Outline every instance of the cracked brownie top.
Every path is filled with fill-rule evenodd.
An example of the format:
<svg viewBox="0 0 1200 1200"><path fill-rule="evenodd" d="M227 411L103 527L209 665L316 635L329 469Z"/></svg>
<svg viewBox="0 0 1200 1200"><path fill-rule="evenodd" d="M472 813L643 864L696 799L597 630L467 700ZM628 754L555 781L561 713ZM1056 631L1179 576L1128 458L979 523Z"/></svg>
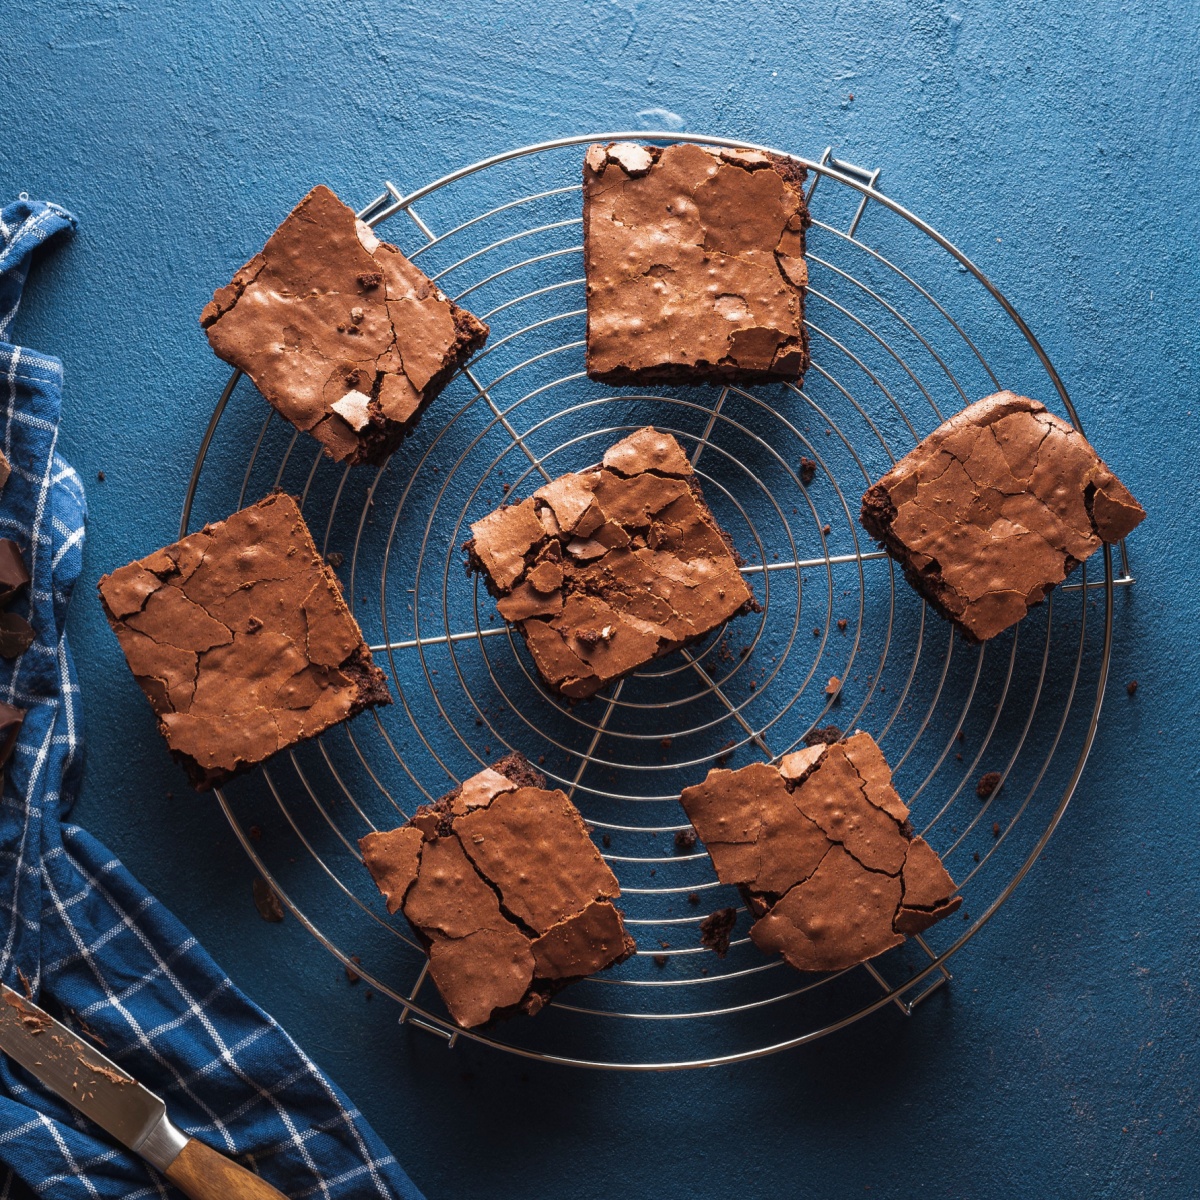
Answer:
<svg viewBox="0 0 1200 1200"><path fill-rule="evenodd" d="M466 545L472 568L483 572L502 616L519 627L541 675L552 688L571 698L583 698L659 656L680 647L756 604L740 573L738 559L703 500L691 466L680 445L671 435L646 427L621 440L606 452L599 470L562 475L517 504L503 506L472 525L472 538Z"/></svg>
<svg viewBox="0 0 1200 1200"><path fill-rule="evenodd" d="M368 705L391 703L383 673L374 665L355 619L343 601L337 578L318 554L295 500L278 492L151 555L104 576L98 584L102 603L131 669L158 716L160 731L198 789L212 787L277 752L356 714Z"/></svg>
<svg viewBox="0 0 1200 1200"><path fill-rule="evenodd" d="M617 880L596 849L577 810L560 790L547 790L545 778L515 751L472 777L434 804L421 807L408 824L390 831L369 833L360 842L364 861L392 913L402 912L428 949L430 973L454 1019L468 1029L516 1012L537 1013L555 992L568 983L623 960L636 948L611 900L620 894Z"/></svg>
<svg viewBox="0 0 1200 1200"><path fill-rule="evenodd" d="M589 147L584 164L584 242L587 289L587 374L609 383L704 380L801 379L809 362L803 307L808 279L804 232L810 221L802 192L805 170L790 160L758 151L704 148L687 142L666 147L616 143Z"/></svg>
<svg viewBox="0 0 1200 1200"><path fill-rule="evenodd" d="M817 744L784 757L778 765L753 764L736 771L713 769L703 783L683 790L680 801L709 853L720 882L739 886L755 921L749 935L764 952L779 952L796 969L815 971L839 970L874 957L958 909L962 901L935 851L921 837L914 837L908 824L909 810L894 790L885 757L869 734L860 731L843 741Z"/></svg>
<svg viewBox="0 0 1200 1200"><path fill-rule="evenodd" d="M1106 542L1118 542L1144 519L1144 510L1102 461L1081 433L1034 400L1005 391L983 398L949 419L903 458L864 494L861 519L865 528L902 564L910 584L972 641L985 641L1020 620L1078 565Z"/></svg>
<svg viewBox="0 0 1200 1200"><path fill-rule="evenodd" d="M216 355L248 374L271 405L296 428L313 434L336 461L379 463L386 459L448 381L454 370L487 339L488 327L451 301L396 248L383 241L325 186L310 191L269 239L263 250L241 268L204 309L200 320Z"/></svg>

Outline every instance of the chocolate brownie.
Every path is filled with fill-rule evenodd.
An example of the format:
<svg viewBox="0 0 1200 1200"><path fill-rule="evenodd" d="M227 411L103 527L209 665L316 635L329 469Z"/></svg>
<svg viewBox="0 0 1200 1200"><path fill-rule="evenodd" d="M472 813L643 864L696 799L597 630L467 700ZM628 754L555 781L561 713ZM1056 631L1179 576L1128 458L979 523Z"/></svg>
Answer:
<svg viewBox="0 0 1200 1200"><path fill-rule="evenodd" d="M384 896L388 913L402 912L429 952L429 971L455 1022L468 1029L520 1012L535 1015L561 987L624 960L637 949L611 899L620 895L618 882L594 846L578 812L562 791L546 789L546 780L519 753L512 753L470 778L434 804L420 807L407 824L387 832L371 832L359 841L366 866Z"/></svg>
<svg viewBox="0 0 1200 1200"><path fill-rule="evenodd" d="M391 454L460 365L487 340L488 327L451 301L395 247L383 242L329 189L320 185L306 195L257 254L235 274L230 284L218 290L200 317L215 354L247 374L274 408L296 428L313 434L335 461L381 463Z"/></svg>
<svg viewBox="0 0 1200 1200"><path fill-rule="evenodd" d="M907 820L909 811L892 787L890 769L871 735L859 731L844 741L818 744L785 756L777 766L758 762L736 771L712 770L702 784L685 789L680 801L708 850L720 882L738 886L754 919L750 937L763 952L779 952L794 968L812 971L837 971L874 957L960 908L961 898L935 851L922 838L913 836Z"/></svg>
<svg viewBox="0 0 1200 1200"><path fill-rule="evenodd" d="M102 578L98 584L102 604L133 673L153 707L169 749L199 791L210 788L372 706L391 703L384 675L373 663L357 623L344 602L336 576L321 559L294 498L278 493Z"/></svg>
<svg viewBox="0 0 1200 1200"><path fill-rule="evenodd" d="M757 604L741 576L737 557L705 504L689 462L678 442L669 435L646 427L618 442L605 453L600 469L560 476L517 505L505 505L472 525L472 539L466 543L470 568L482 572L502 616L521 630L539 672L551 688L571 698L584 698L654 659L699 637Z"/></svg>
<svg viewBox="0 0 1200 1200"><path fill-rule="evenodd" d="M803 196L804 169L790 159L751 150L704 148L687 142L666 147L616 143L590 146L585 157L583 191L584 250L587 287L587 373L591 378L612 384L785 380L800 381L810 361L803 305L808 282L804 235L810 220Z"/></svg>
<svg viewBox="0 0 1200 1200"><path fill-rule="evenodd" d="M867 530L901 566L912 587L971 642L983 642L1013 625L1104 542L1118 542L1144 519L1144 510L1107 467L1081 433L1036 401L1004 390L981 399L947 421L891 468L863 497L861 520Z"/></svg>

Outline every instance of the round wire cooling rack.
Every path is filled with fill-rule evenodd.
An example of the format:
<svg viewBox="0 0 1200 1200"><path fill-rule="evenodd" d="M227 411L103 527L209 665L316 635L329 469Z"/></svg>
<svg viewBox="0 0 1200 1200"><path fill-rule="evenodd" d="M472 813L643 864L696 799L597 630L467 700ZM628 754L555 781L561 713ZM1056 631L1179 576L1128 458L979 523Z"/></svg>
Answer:
<svg viewBox="0 0 1200 1200"><path fill-rule="evenodd" d="M479 162L405 196L392 184L359 215L379 226L451 296L490 323L489 343L443 393L391 461L377 471L340 468L263 407L252 386L235 372L218 401L187 489L181 534L197 513L216 520L277 486L296 493L379 662L388 669L394 702L300 747L217 793L243 847L295 916L350 970L401 1005L400 1021L455 1043L460 1036L542 1060L618 1069L690 1068L755 1057L810 1041L891 1004L907 1015L950 979L947 962L997 910L1038 857L1073 794L1097 728L1112 639L1115 586L1131 580L1123 545L1119 578L1110 551L1016 627L982 647L969 647L922 603L857 525L858 499L869 483L952 411L1002 386L1038 397L1080 424L1051 362L1009 302L949 240L880 192L878 174L825 154L806 166L810 209L808 321L813 363L802 386L663 388L652 393L596 385L584 375L585 298L581 248L580 147L597 140L679 141L675 134L612 133L539 144ZM674 434L689 455L711 509L735 542L761 607L588 700L571 704L549 692L479 581L466 575L461 547L471 522L561 473L593 466L616 439L648 423ZM540 1015L469 1033L454 1026L426 975L424 954L402 922L388 918L356 847L363 833L393 826L511 748L521 750L577 804L622 886L622 908L640 949L627 963L571 987ZM865 965L828 976L804 976L754 950L737 892L717 883L706 854L674 835L687 826L676 797L714 765L736 766L789 752L817 725L868 729L883 746L916 827L941 854L964 895L963 912ZM733 942L725 959L699 945L699 922L725 905L739 909ZM1002 784L981 801L975 783L985 771L999 771ZM689 134L702 145L746 147L748 143Z"/></svg>

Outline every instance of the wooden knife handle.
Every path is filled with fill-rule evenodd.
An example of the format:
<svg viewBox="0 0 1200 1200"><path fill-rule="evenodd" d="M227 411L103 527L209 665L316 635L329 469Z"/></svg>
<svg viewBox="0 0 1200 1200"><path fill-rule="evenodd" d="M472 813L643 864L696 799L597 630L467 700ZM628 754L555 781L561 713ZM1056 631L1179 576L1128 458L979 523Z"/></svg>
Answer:
<svg viewBox="0 0 1200 1200"><path fill-rule="evenodd" d="M258 1177L202 1143L193 1139L188 1142L165 1173L168 1180L193 1200L288 1200L281 1193Z"/></svg>

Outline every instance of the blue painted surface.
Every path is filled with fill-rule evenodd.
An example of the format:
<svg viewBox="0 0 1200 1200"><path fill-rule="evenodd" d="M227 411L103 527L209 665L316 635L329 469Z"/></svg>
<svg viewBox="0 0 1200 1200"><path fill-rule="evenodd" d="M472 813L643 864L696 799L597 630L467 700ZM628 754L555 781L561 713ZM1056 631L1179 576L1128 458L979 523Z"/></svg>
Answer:
<svg viewBox="0 0 1200 1200"><path fill-rule="evenodd" d="M1197 128L1194 6L984 4L459 4L435 13L411 4L332 3L151 5L76 0L6 19L14 43L0 95L0 187L58 200L81 217L80 235L42 258L15 335L67 364L63 451L90 483L90 537L73 632L91 738L80 821L106 841L350 1093L430 1197L501 1196L1184 1196L1200 1192L1195 803L1195 752L1173 740L1196 729L1195 493L1188 480L1197 445ZM955 963L955 986L909 1022L889 1012L802 1052L719 1072L650 1077L579 1075L397 1032L392 1008L348 990L340 969L293 922L266 927L246 901L251 870L210 801L187 793L87 593L101 571L171 539L198 438L226 372L205 347L195 313L247 249L245 229L265 230L317 179L352 197L373 195L385 175L409 187L494 151L571 131L628 126L655 106L680 115L689 129L747 137L815 154L827 143L853 161L885 167L884 187L959 243L1009 294L1052 355L1101 451L1152 514L1130 544L1138 581L1119 606L1112 680L1098 743L1064 823L1025 885Z"/></svg>

